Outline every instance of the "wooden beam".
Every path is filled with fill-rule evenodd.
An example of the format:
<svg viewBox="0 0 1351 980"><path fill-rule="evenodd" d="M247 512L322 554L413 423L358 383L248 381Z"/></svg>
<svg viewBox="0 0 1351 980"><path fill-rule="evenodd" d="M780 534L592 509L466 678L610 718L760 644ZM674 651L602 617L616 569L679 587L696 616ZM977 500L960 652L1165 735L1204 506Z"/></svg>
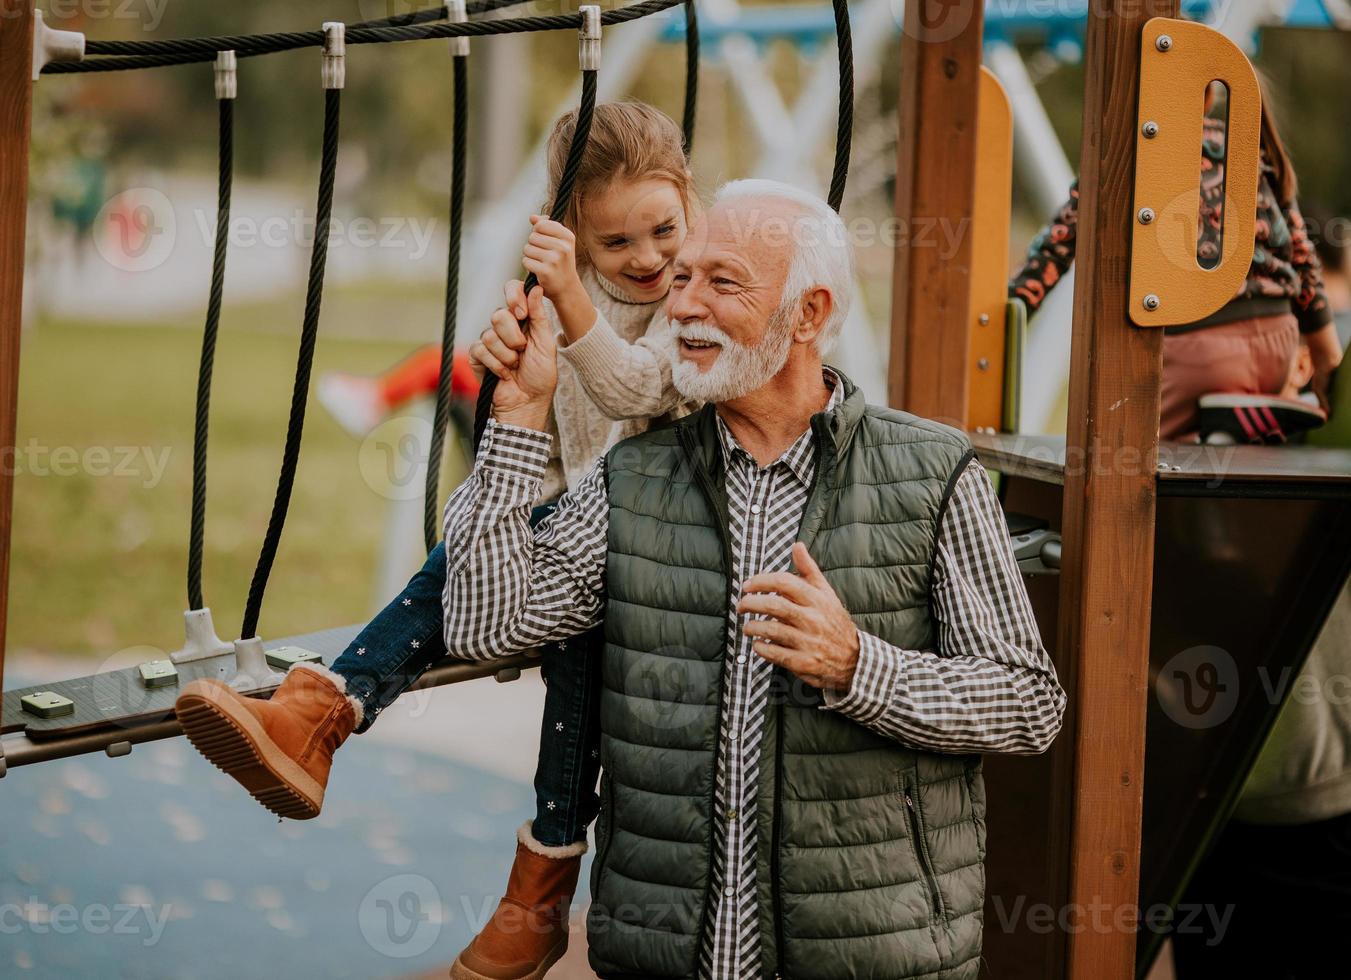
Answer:
<svg viewBox="0 0 1351 980"><path fill-rule="evenodd" d="M1086 74L1068 420L1058 649L1076 659L1074 805L1071 820L1068 975L1073 980L1128 980L1133 977L1136 935L1131 918L1137 910L1154 539L1162 331L1135 328L1128 317L1128 281L1135 160L1136 101L1142 27L1151 16L1177 16L1179 0L1102 0L1089 12L1084 51Z"/></svg>
<svg viewBox="0 0 1351 980"><path fill-rule="evenodd" d="M901 57L898 158L895 209L900 240L895 254L888 391L889 404L963 427L966 421L969 347L969 287L972 247L971 224L975 191L976 126L984 4L978 0L912 0L905 4Z"/></svg>
<svg viewBox="0 0 1351 980"><path fill-rule="evenodd" d="M34 21L31 0L0 0L0 687L2 683L7 622L9 558L12 524L12 504L25 250L25 238L32 94L31 68Z"/></svg>

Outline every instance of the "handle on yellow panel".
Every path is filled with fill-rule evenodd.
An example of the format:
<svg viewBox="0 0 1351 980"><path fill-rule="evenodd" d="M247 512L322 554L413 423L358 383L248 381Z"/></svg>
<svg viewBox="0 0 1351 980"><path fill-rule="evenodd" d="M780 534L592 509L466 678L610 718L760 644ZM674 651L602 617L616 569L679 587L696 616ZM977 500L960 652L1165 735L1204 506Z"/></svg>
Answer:
<svg viewBox="0 0 1351 980"><path fill-rule="evenodd" d="M1259 178L1261 97L1255 72L1243 52L1219 32L1194 22L1156 17L1146 24L1142 36L1132 248L1129 290L1130 318L1141 327L1160 327L1191 323L1213 314L1235 296L1246 277L1253 255L1257 188ZM1224 82L1229 92L1221 258L1213 268L1204 268L1197 260L1204 89L1212 81Z"/></svg>

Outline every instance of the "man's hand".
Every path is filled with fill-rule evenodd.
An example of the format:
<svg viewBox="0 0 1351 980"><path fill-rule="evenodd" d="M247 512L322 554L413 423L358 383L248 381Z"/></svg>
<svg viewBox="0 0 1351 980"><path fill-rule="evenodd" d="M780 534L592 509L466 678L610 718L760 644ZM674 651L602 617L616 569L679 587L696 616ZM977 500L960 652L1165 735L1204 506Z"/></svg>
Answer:
<svg viewBox="0 0 1351 980"><path fill-rule="evenodd" d="M857 627L802 542L793 545L792 558L800 574L784 572L755 575L744 584L737 612L772 617L768 619L752 619L744 624L743 633L754 638L752 645L755 652L770 662L784 667L810 686L846 693L852 684L860 649Z"/></svg>
<svg viewBox="0 0 1351 980"><path fill-rule="evenodd" d="M525 301L528 314L528 333L522 329L513 310L499 309L492 315L491 325L470 348L471 363L475 368L490 371L499 378L493 399L494 416L501 422L539 430L546 429L553 395L557 384L556 349L552 328L543 305L544 291L537 286Z"/></svg>

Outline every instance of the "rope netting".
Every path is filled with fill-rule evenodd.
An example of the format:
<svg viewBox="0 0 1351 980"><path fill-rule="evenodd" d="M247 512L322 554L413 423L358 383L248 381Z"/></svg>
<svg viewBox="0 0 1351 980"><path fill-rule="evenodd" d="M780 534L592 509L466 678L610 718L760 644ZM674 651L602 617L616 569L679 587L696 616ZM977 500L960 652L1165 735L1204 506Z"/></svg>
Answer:
<svg viewBox="0 0 1351 980"><path fill-rule="evenodd" d="M271 514L247 598L240 637L255 636L268 581L285 525L298 465L321 307L335 179L342 84L326 84L323 133L313 247L283 457ZM203 607L202 578L210 393L220 318L229 227L233 150L233 94L222 98L219 92L219 145L217 229L197 388L188 579L189 604L193 610ZM452 60L453 116L450 227L440 369L428 457L424 507L424 534L429 551L438 539L439 476L449 416L464 211L468 113L466 56L460 50ZM85 61L48 63L43 74L71 74L154 68L213 61L225 51L242 58L326 45L326 30L138 41L88 41ZM346 44L370 44L585 29L586 12L470 21L451 17L450 4L419 11L350 25L343 30ZM686 67L682 133L687 157L692 149L697 108L699 35L695 0L645 0L599 14L600 26L623 24L684 5ZM847 0L833 0L838 51L840 87L836 148L828 201L838 212L847 178L853 114L853 57ZM597 70L584 64L578 117L550 214L558 222L566 212L589 136L597 97ZM497 378L489 373L480 386L471 443L477 449L490 415ZM470 17L517 6L525 0L468 0L463 9ZM539 283L533 272L524 280L526 294Z"/></svg>

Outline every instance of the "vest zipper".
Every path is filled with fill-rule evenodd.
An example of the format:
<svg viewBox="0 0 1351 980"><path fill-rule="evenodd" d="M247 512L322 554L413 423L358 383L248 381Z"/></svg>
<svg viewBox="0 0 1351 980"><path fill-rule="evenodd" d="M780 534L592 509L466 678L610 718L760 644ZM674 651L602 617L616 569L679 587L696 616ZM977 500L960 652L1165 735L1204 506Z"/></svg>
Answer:
<svg viewBox="0 0 1351 980"><path fill-rule="evenodd" d="M924 834L921 815L912 790L912 781L907 776L903 781L903 796L909 822L913 847L929 892L934 912L939 919L946 919L945 907Z"/></svg>
<svg viewBox="0 0 1351 980"><path fill-rule="evenodd" d="M723 546L723 561L725 577L724 595L731 601L732 568L732 553L726 506L719 507L719 497L707 469L702 463L690 438L688 426L677 429L677 436L690 460L698 481L714 514L715 530ZM714 894L712 887L715 860L713 839L710 833L705 892L698 937L700 949L708 928ZM723 718L723 670L719 669L716 696L715 741L719 741ZM717 820L716 779L711 779L709 794L709 811L711 819ZM691 973L697 973L699 953L696 951L695 968ZM720 660L726 661L725 649ZM719 764L715 754L714 766Z"/></svg>

